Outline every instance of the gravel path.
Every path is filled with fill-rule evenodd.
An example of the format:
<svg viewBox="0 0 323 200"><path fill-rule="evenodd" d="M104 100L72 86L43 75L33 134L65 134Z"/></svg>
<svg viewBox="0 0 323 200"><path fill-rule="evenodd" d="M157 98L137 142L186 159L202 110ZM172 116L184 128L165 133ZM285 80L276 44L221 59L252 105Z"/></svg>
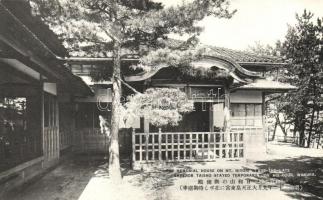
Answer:
<svg viewBox="0 0 323 200"><path fill-rule="evenodd" d="M43 177L29 184L25 185L17 191L12 192L12 194L5 200L77 200L81 194L91 178L94 172L97 170L100 163L97 161L86 158L78 159L80 158L73 158L73 160L68 160L59 165L58 167L44 175Z"/></svg>
<svg viewBox="0 0 323 200"><path fill-rule="evenodd" d="M232 162L218 163L182 163L167 169L153 169L150 171L134 171L130 169L128 165L122 165L124 177L122 184L118 186L111 182L104 167L104 161L98 161L91 157L76 157L72 160L66 161L40 179L26 186L20 191L11 196L9 200L77 200L94 200L107 199L111 200L115 199L122 200L183 200L198 199L202 200L217 199L261 199L265 197L272 199L292 199L321 200L323 195L323 149L311 149L296 147L290 144L278 143L270 143L268 146L268 154L260 160L255 160L250 163L238 163L234 166ZM292 186L299 185L298 180L293 178L283 180L286 185L282 188L276 187L271 190L253 191L203 191L180 191L181 185L189 184L193 183L198 185L198 178L179 178L174 176L175 168L192 169L213 169L220 168L224 169L243 168L250 168L248 167L262 169L288 169L292 172L315 172L316 176L305 178L302 184L303 191L298 191Z"/></svg>

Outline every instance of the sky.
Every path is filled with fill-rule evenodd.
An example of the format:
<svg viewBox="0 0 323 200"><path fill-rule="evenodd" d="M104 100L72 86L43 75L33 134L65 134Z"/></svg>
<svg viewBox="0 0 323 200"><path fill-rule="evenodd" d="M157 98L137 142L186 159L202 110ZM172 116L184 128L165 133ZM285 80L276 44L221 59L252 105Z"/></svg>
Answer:
<svg viewBox="0 0 323 200"><path fill-rule="evenodd" d="M218 19L213 17L209 17L203 20L200 24L206 28L200 36L200 40L202 43L239 50L244 50L248 48L248 46L254 46L256 42L266 45L274 45L277 40L283 40L287 32L288 27L287 24L294 25L296 22L295 14L298 13L302 14L305 8L315 14L315 18L319 17L323 17L323 0L231 0L231 9L237 9L237 13L230 19ZM166 6L175 5L183 0L157 0L163 2Z"/></svg>

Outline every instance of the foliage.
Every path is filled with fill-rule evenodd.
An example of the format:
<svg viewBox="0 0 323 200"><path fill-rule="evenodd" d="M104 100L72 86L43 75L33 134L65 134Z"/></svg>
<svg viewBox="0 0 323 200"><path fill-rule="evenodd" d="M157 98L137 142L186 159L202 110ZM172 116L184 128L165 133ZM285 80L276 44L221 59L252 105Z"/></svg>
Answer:
<svg viewBox="0 0 323 200"><path fill-rule="evenodd" d="M277 123L282 129L286 136L285 127L294 126L294 133L299 132L300 141L299 145L304 146L306 142L309 145L314 134L319 134L318 130L320 130L319 113L322 108L321 104L323 88L323 67L322 63L323 59L323 31L321 23L322 19L317 19L317 23L314 23L312 13L305 10L302 15L296 15L297 23L295 26L289 26L287 34L283 42L277 42L276 48L273 48L259 44L252 48L254 51L271 53L273 55L280 55L284 57L289 64L286 68L281 68L268 74L281 82L287 82L299 88L295 91L291 91L285 94L272 95L269 97L273 100L268 103L275 108L270 111L270 116L275 118ZM304 140L307 136L307 141Z"/></svg>
<svg viewBox="0 0 323 200"><path fill-rule="evenodd" d="M289 27L289 29L282 47L282 54L291 61L292 67L288 70L286 70L284 75L287 79L287 81L297 86L298 90L295 92L288 95L287 98L290 102L291 115L297 121L296 126L302 138L305 136L304 131L307 131L308 145L311 141L315 112L319 112L320 108L321 95L323 91L323 79L322 75L323 69L323 33L322 20L317 18L317 23L313 23L313 14L305 10L302 15L296 15L297 20L298 22L295 27Z"/></svg>
<svg viewBox="0 0 323 200"><path fill-rule="evenodd" d="M323 67L322 63L323 59L323 50L322 46L323 42L322 20L318 18L315 24L312 13L305 10L302 15L296 15L297 23L295 26L289 26L284 42L277 42L276 48L262 45L258 43L253 47L248 49L259 54L268 53L272 55L280 55L284 57L289 64L286 68L280 68L267 74L273 78L282 82L287 82L298 87L297 91L291 91L285 94L275 94L270 96L269 106L273 109L269 112L269 116L275 119L276 126L279 125L283 131L285 135L287 134L285 128L293 125L296 132L298 132L300 137L300 141L299 145L303 146L310 143L314 134L319 134L320 127L320 123L318 123L319 113L322 108L321 104L323 88ZM307 142L304 141L307 136Z"/></svg>
<svg viewBox="0 0 323 200"><path fill-rule="evenodd" d="M128 99L129 101L124 105L126 109L124 117L125 120L133 118L142 117L148 118L151 124L158 127L167 125L176 126L182 118L182 114L187 113L193 111L194 106L192 101L188 100L186 93L174 88L151 88L146 90L143 94L140 93L133 96L129 96Z"/></svg>
<svg viewBox="0 0 323 200"><path fill-rule="evenodd" d="M40 15L62 39L66 47L77 55L98 56L108 56L107 50L111 52L113 39L119 41L124 49L123 54L129 54L132 50L141 55L146 54L153 48L159 49L161 48L168 52L167 46L168 34L198 34L204 29L195 23L207 16L213 16L221 18L228 18L232 16L235 11L232 12L228 10L229 3L225 0L194 0L190 2L183 2L182 4L165 8L163 4L147 0L138 0L134 1L122 0L81 0L77 1L73 0L58 0L54 1L48 0L32 0L33 9L35 14Z"/></svg>
<svg viewBox="0 0 323 200"><path fill-rule="evenodd" d="M236 12L228 10L229 4L227 0L194 0L174 6L166 7L160 3L148 0L138 0L134 1L124 0L81 0L77 1L73 0L58 0L54 1L38 0L31 0L34 14L42 17L60 37L64 42L65 46L72 55L83 56L114 56L113 47L113 43L119 43L121 50L121 56L132 53L139 54L141 59L137 67L147 70L157 67L162 63L167 66L179 67L185 76L206 77L229 77L227 73L220 70L216 70L212 69L208 70L192 68L189 65L190 62L199 58L208 50L197 45L198 43L197 35L204 29L196 23L207 16L212 16L220 18L229 18ZM179 35L186 34L191 35L187 41L177 41L167 38L170 33ZM105 79L110 79L106 75L109 70L107 67L102 67L100 72L93 72L96 79L100 79L98 73L102 75ZM163 111L157 109L155 114L162 115ZM158 93L153 93L158 98ZM176 119L173 123L177 123ZM177 114L179 120L179 114Z"/></svg>
<svg viewBox="0 0 323 200"><path fill-rule="evenodd" d="M39 14L51 27L59 35L70 52L81 52L75 55L82 56L109 56L114 58L113 69L113 74L111 78L113 87L112 96L111 129L111 143L109 147L109 173L118 179L121 177L119 161L118 138L120 102L121 92L121 80L122 76L121 65L121 59L123 55L131 53L137 53L142 58L156 52L170 59L175 50L188 51L191 49L189 43L194 40L195 36L202 32L203 28L199 26L197 22L208 16L212 16L220 18L229 18L233 15L235 11L229 11L229 4L227 0L200 0L184 1L180 4L175 6L165 7L160 3L149 0L54 0L32 0L35 15ZM158 116L161 120L161 125L165 123L177 123L170 120L173 119L170 115L175 116L175 120L180 118L179 109L172 108L167 112L157 106L150 116ZM176 48L171 47L167 41L169 34L190 35L189 40L184 42ZM179 67L183 61L189 60L190 54L184 53L184 55L173 57L172 63ZM154 59L158 60L160 57L152 56L149 63L145 63L145 58L141 62L141 66L153 63L155 64ZM161 90L157 92L152 92L149 96L155 95L154 98L159 97ZM182 48L187 45L190 48ZM144 98L139 96L138 99Z"/></svg>
<svg viewBox="0 0 323 200"><path fill-rule="evenodd" d="M249 47L245 50L252 53L255 53L261 55L266 55L279 56L280 52L279 50L278 50L281 45L281 42L278 40L276 43L276 47L274 47L268 44L266 45L262 44L260 41L256 41L253 46L247 46Z"/></svg>

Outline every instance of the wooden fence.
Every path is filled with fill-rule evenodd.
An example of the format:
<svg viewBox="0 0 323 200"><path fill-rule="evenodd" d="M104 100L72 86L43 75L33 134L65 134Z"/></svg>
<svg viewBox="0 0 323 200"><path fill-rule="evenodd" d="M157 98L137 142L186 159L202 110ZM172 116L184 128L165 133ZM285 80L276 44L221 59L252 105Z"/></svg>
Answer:
<svg viewBox="0 0 323 200"><path fill-rule="evenodd" d="M59 157L59 148L60 150L59 143L59 138L58 127L54 126L50 127L45 127L43 137L44 135L43 142L43 146L44 152L43 152L45 159L50 160L54 159Z"/></svg>
<svg viewBox="0 0 323 200"><path fill-rule="evenodd" d="M105 153L108 151L108 147L109 141L107 135L101 133L99 128L84 128L76 130L75 137L75 149L77 152L98 153Z"/></svg>
<svg viewBox="0 0 323 200"><path fill-rule="evenodd" d="M240 130L235 130L227 133L223 132L188 132L166 133L161 132L157 133L132 133L133 147L133 163L143 163L161 161L171 162L176 161L214 161L218 159L234 160L245 158L244 132Z"/></svg>
<svg viewBox="0 0 323 200"><path fill-rule="evenodd" d="M64 150L65 149L73 146L74 144L75 131L71 129L68 129L64 130L60 130L60 137L59 135L60 143L60 150Z"/></svg>
<svg viewBox="0 0 323 200"><path fill-rule="evenodd" d="M106 153L108 152L109 144L109 138L106 134L102 134L100 130L100 128L81 128L83 129L78 129L75 131L74 138L74 148L77 152L90 153ZM132 142L131 131L130 131L126 129L124 130L120 130L119 132L119 136L120 156L130 158L131 154L131 146Z"/></svg>

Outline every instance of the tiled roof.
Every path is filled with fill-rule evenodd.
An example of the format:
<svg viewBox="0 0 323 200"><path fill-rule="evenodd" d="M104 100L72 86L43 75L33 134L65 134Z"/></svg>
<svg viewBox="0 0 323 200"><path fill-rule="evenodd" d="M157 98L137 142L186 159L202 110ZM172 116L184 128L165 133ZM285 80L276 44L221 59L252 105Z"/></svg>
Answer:
<svg viewBox="0 0 323 200"><path fill-rule="evenodd" d="M246 51L234 50L226 48L208 45L207 45L200 43L196 43L197 45L196 47L200 49L204 49L205 53L205 56L213 56L224 57L232 60L242 65L245 64L255 63L260 64L279 64L277 63L283 64L284 62L282 58L280 57L267 55L259 54L254 53ZM174 48L181 46L187 47L196 42L194 41L187 43L184 42L179 40L169 39L166 43L170 46Z"/></svg>
<svg viewBox="0 0 323 200"><path fill-rule="evenodd" d="M62 41L59 40L57 36L49 27L49 26L42 22L42 21L39 17L33 16L31 12L31 8L28 1L22 0L4 0L0 2L10 11L10 13L13 15L21 22L21 24L17 23L13 23L7 13L3 11L4 7L2 7L0 11L2 23L8 23L10 27L6 28L2 31L11 31L12 36L17 37L19 40L21 36L25 42L31 46L35 45L27 38L18 34L24 34L24 30L20 30L18 26L22 25L27 27L32 33L36 35L38 39L42 42L52 51L59 56L64 57L67 55L67 51L62 44ZM18 28L20 33L16 33Z"/></svg>
<svg viewBox="0 0 323 200"><path fill-rule="evenodd" d="M207 50L207 54L211 54L208 56L222 56L231 59L236 62L240 64L257 63L273 63L271 64L279 63L283 63L283 59L279 57L277 57L266 55L262 55L249 52L245 51L234 50L226 48L211 46L207 46L205 47Z"/></svg>
<svg viewBox="0 0 323 200"><path fill-rule="evenodd" d="M245 51L234 50L226 48L211 46L206 46L204 45L199 47L205 49L205 56L209 56L222 57L230 59L241 65L256 64L260 65L264 64L285 64L282 58L278 57L271 56L265 55L261 55ZM125 53L123 57L125 59L139 59L139 58L138 54L133 53L126 51L124 51ZM87 56L86 52L73 52L72 51L71 56L73 56L76 61L78 57L83 60L85 60L81 57L86 58ZM113 53L109 51L108 51L104 53L106 55L96 54L94 59L97 58L111 58L113 57ZM91 60L91 58L88 59Z"/></svg>
<svg viewBox="0 0 323 200"><path fill-rule="evenodd" d="M253 82L239 87L239 89L254 89L271 90L283 90L281 91L290 90L294 90L298 88L294 86L293 86L288 83L284 83L276 81L269 80L263 79L258 79Z"/></svg>
<svg viewBox="0 0 323 200"><path fill-rule="evenodd" d="M17 18L25 25L43 42L53 51L58 55L64 57L67 53L61 42L54 33L50 30L48 26L42 23L40 19L31 15L30 7L28 3L22 0L10 1L7 0L3 2ZM272 56L265 55L261 55L244 51L234 50L226 48L219 47L202 44L197 44L198 48L204 48L206 52L206 56L219 56L223 57L228 58L242 65L245 64L255 63L262 64L271 64L282 63L283 61L281 58ZM169 46L176 47L186 45L190 45L184 43L184 41L177 40L173 39L168 40L163 42ZM137 54L132 50L124 48L126 49L122 49L122 54L125 55L124 58L130 58L134 59L139 58ZM113 56L111 49L105 52L100 51L90 56L100 58L108 58ZM70 52L70 55L74 57L85 57L89 56L85 49L77 52Z"/></svg>
<svg viewBox="0 0 323 200"><path fill-rule="evenodd" d="M55 53L59 55L65 55L63 46L59 42L56 35L45 25L40 21L38 21L30 15L29 10L24 10L26 4L20 7L19 2L26 2L22 0L18 0L14 1L8 1L8 7L13 6L10 11L0 0L0 42L6 43L9 48L5 51L13 51L12 55L10 55L10 58L19 60L23 63L27 62L20 59L19 53L28 55L34 64L26 64L31 68L44 74L45 76L49 74L59 74L60 82L67 85L73 91L81 91L82 95L93 95L91 88L83 82L81 78L72 74L70 71L63 67L61 61L57 59ZM29 27L39 28L37 34L33 32L37 30ZM39 32L43 33L39 36ZM64 51L60 51L62 47ZM28 23L32 24L30 27ZM6 41L12 41L12 43L8 42ZM17 17L18 14L21 18ZM54 52L50 49L53 48ZM50 55L52 57L46 57ZM20 8L16 10L15 8ZM16 51L18 52L16 56ZM52 59L45 59L50 58Z"/></svg>

